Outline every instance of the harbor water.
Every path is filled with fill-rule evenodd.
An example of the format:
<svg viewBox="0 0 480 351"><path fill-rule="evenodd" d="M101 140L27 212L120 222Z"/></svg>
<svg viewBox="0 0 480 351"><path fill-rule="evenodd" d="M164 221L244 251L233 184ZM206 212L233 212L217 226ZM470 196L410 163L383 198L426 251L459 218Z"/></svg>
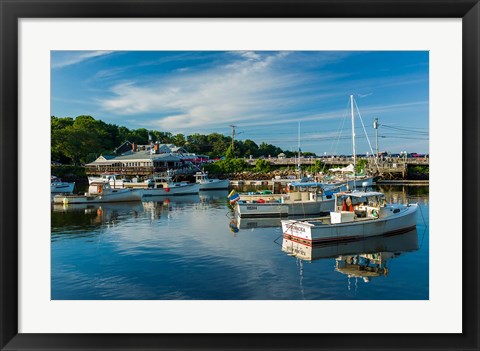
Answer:
<svg viewBox="0 0 480 351"><path fill-rule="evenodd" d="M238 219L227 201L228 191L203 191L198 195L175 196L152 198L142 202L77 205L52 205L51 218L51 299L56 300L277 300L424 300L429 299L429 199L428 186L382 186L373 188L384 192L388 201L398 203L419 203L416 231L386 237L380 236L361 241L315 247L295 245L283 238L280 219Z"/></svg>

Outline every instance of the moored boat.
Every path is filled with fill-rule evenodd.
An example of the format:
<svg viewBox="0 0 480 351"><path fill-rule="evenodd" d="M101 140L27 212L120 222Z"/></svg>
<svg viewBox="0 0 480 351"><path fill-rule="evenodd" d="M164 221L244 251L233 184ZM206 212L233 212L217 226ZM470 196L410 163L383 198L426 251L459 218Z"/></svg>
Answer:
<svg viewBox="0 0 480 351"><path fill-rule="evenodd" d="M149 185L141 190L144 197L158 196L162 196L187 195L198 194L200 189L200 185L196 183L180 182L173 182L170 176L165 177L159 177L155 178L153 182L145 183Z"/></svg>
<svg viewBox="0 0 480 351"><path fill-rule="evenodd" d="M113 189L109 183L100 182L96 183L91 183L89 187L96 186L96 194L85 193L84 195L58 195L54 196L54 204L81 204L94 203L117 202L141 201L142 195L142 190L134 189Z"/></svg>
<svg viewBox="0 0 480 351"><path fill-rule="evenodd" d="M261 198L254 200L239 200L236 205L237 212L239 216L244 218L265 217L282 217L304 215L317 215L328 212L333 210L334 206L334 199L333 197L334 189L324 190L321 183L310 182L300 183L291 183L287 188L287 193L281 195L277 198L268 196L266 200Z"/></svg>
<svg viewBox="0 0 480 351"><path fill-rule="evenodd" d="M416 215L418 208L418 204L386 204L384 193L374 192L353 191L334 194L335 200L335 210L331 212L329 216L298 221L294 220L282 220L282 227L284 238L310 245L314 245L336 241L350 241L359 240L370 236L383 235L390 235L411 230L416 227Z"/></svg>
<svg viewBox="0 0 480 351"><path fill-rule="evenodd" d="M223 180L221 179L211 179L209 178L207 173L201 172L197 172L195 175L197 185L198 183L199 185L199 189L202 190L211 190L228 189L230 183L228 179Z"/></svg>
<svg viewBox="0 0 480 351"><path fill-rule="evenodd" d="M125 183L129 182L123 175L119 174L108 173L104 173L99 176L95 177L94 176L88 177L89 185L91 185L95 183L109 183L112 188L115 189L125 188Z"/></svg>
<svg viewBox="0 0 480 351"><path fill-rule="evenodd" d="M55 176L51 176L51 193L72 193L74 189L75 185L75 182L64 182L59 178Z"/></svg>

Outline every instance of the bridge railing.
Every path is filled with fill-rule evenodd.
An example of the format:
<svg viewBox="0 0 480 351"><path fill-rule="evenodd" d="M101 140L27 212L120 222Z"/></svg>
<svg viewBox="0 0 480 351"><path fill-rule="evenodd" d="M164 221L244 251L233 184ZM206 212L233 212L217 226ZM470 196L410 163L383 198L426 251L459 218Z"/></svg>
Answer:
<svg viewBox="0 0 480 351"><path fill-rule="evenodd" d="M378 165L390 164L405 165L403 164L420 165L429 165L429 158L422 158L386 157L377 159ZM353 164L353 158L349 157L337 157L333 158L300 158L300 165L313 165L318 160L327 165L346 165ZM265 160L274 165L298 165L299 161L298 158L265 158ZM374 159L371 157L357 157L357 162L360 160L367 160L369 164L374 164ZM260 159L244 159L248 163L253 165ZM395 166L391 167L395 169Z"/></svg>

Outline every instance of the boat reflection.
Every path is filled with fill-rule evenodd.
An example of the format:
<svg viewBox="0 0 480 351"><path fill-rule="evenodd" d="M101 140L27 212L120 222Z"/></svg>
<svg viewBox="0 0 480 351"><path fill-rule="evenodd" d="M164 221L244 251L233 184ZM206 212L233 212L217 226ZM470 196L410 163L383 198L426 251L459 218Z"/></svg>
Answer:
<svg viewBox="0 0 480 351"><path fill-rule="evenodd" d="M210 203L213 202L218 202L223 204L226 202L227 196L229 192L228 190L210 190L208 191L200 192L199 196L201 201Z"/></svg>
<svg viewBox="0 0 480 351"><path fill-rule="evenodd" d="M82 204L52 204L52 210L51 223L53 232L60 227L64 227L66 222L71 224L71 230L79 230L78 228L83 225L92 228L104 225L114 225L123 219L132 217L135 218L144 212L143 207L141 202L128 202L124 203L104 203Z"/></svg>
<svg viewBox="0 0 480 351"><path fill-rule="evenodd" d="M281 219L279 218L242 218L238 216L236 217L237 223L237 225L239 229L253 229L257 228L276 227L280 227L281 225Z"/></svg>
<svg viewBox="0 0 480 351"><path fill-rule="evenodd" d="M321 259L335 258L335 270L350 277L362 277L367 283L371 278L388 274L387 261L397 257L403 253L418 250L419 247L418 242L417 230L415 229L406 233L389 236L382 236L370 237L363 240L347 243L332 243L314 247L283 238L282 251L301 260L310 261Z"/></svg>
<svg viewBox="0 0 480 351"><path fill-rule="evenodd" d="M268 218L264 217L254 218L247 218L236 215L235 218L238 228L246 230L246 229L265 228L270 228L274 227L276 228L281 227L281 222L282 218L278 217L279 218ZM288 219L296 219L300 220L305 218L305 216L289 216Z"/></svg>
<svg viewBox="0 0 480 351"><path fill-rule="evenodd" d="M148 201L136 202L103 203L81 204L52 204L52 228L63 225L67 221L76 225L90 225L115 224L124 219L143 217L153 220L157 220L176 211L182 211L187 208L202 206L198 194L196 195L170 196L161 196L149 197Z"/></svg>
<svg viewBox="0 0 480 351"><path fill-rule="evenodd" d="M153 203L163 205L172 205L191 204L200 203L200 198L198 194L193 194L191 195L184 195L168 196L162 195L164 196L150 196L146 199L143 199L142 202L145 208L145 204L151 204Z"/></svg>

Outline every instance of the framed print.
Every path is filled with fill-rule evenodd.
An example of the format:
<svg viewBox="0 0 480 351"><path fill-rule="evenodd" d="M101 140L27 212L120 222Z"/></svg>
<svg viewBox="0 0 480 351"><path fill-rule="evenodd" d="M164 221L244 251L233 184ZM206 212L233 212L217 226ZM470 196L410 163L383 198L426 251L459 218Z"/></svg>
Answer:
<svg viewBox="0 0 480 351"><path fill-rule="evenodd" d="M305 2L225 2L43 1L27 2L2 1L1 188L1 306L0 345L3 350L59 349L283 349L478 349L478 155L480 7L478 1L368 2L309 1ZM50 194L45 185L50 176Z"/></svg>

